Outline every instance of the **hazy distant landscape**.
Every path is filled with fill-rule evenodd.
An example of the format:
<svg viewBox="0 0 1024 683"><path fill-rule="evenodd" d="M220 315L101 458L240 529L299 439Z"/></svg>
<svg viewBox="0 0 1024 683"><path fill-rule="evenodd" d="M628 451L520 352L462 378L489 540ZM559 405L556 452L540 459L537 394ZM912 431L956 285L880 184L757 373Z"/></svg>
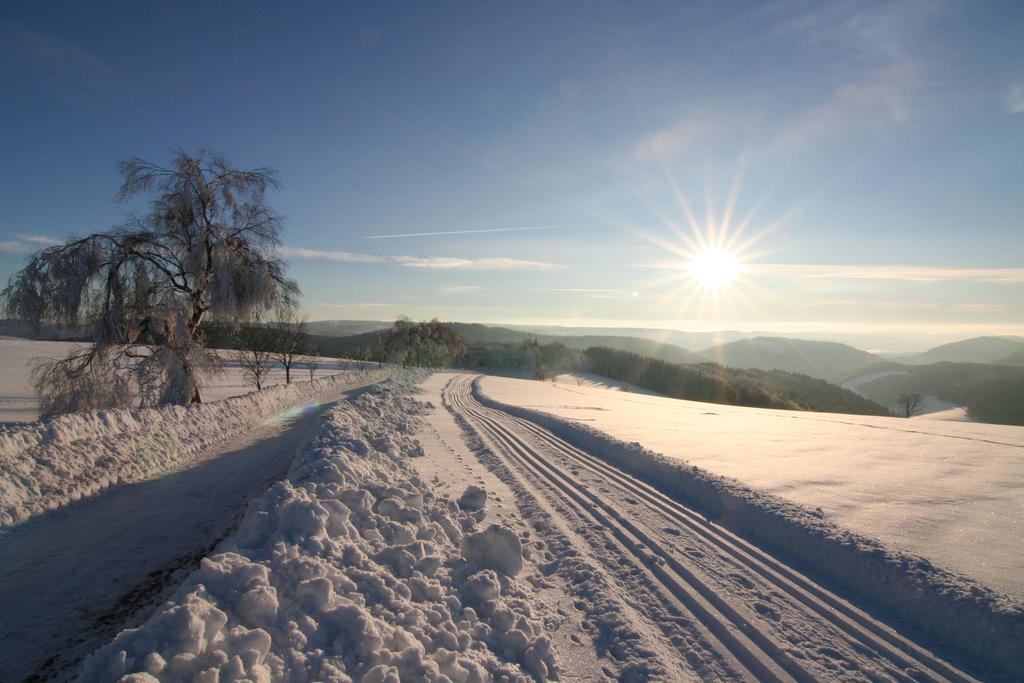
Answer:
<svg viewBox="0 0 1024 683"><path fill-rule="evenodd" d="M711 347L687 348L652 338L666 333L662 330L625 330L633 334L569 334L565 329L557 328L558 333L541 334L498 326L455 323L451 324L470 345L518 344L531 339L543 344L558 343L577 350L604 346L675 364L714 363L731 368L767 371L780 370L820 379L849 390L884 407L892 408L900 395L914 392L936 397L940 401L967 409L967 416L984 422L1024 425L1024 371L1018 370L1024 357L1024 338L1011 336L973 338L901 355L898 362L841 343L773 337L738 339ZM322 347L340 355L372 349L386 322L319 321L310 324L311 332L328 338L317 341ZM368 331L355 334L334 333L364 328ZM940 404L941 412L946 413L950 407ZM700 335L689 339L704 340ZM676 340L688 339L680 334ZM849 407L848 412L860 412Z"/></svg>

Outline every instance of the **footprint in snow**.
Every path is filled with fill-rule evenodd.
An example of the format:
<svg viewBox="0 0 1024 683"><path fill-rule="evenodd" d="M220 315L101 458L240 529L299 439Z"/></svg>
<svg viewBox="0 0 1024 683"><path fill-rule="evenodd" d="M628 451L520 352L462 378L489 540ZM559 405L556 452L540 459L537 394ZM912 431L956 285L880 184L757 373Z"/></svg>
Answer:
<svg viewBox="0 0 1024 683"><path fill-rule="evenodd" d="M780 618L778 611L765 603L757 602L754 606L755 611L764 616L774 621L778 621Z"/></svg>
<svg viewBox="0 0 1024 683"><path fill-rule="evenodd" d="M740 574L733 573L728 575L734 582L747 589L752 589L755 585L748 578Z"/></svg>

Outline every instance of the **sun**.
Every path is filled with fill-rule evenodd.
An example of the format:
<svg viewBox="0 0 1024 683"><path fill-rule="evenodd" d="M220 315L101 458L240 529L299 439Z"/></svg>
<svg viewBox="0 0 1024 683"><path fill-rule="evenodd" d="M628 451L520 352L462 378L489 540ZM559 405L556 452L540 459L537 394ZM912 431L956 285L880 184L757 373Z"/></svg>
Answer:
<svg viewBox="0 0 1024 683"><path fill-rule="evenodd" d="M743 271L743 265L737 253L732 251L715 247L711 247L695 252L685 266L686 272L694 279L699 286L706 290L713 291L719 290L730 284Z"/></svg>

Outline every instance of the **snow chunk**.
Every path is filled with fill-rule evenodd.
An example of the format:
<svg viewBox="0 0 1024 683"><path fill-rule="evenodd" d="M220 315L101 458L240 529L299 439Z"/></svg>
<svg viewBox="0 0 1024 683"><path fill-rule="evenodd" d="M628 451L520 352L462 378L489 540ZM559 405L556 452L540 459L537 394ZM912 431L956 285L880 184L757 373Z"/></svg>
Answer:
<svg viewBox="0 0 1024 683"><path fill-rule="evenodd" d="M514 576L521 571L523 564L523 552L520 539L510 528L492 523L486 530L464 536L462 543L462 554L465 559L482 567L495 570L507 576Z"/></svg>
<svg viewBox="0 0 1024 683"><path fill-rule="evenodd" d="M484 489L475 485L470 485L460 497L458 500L458 504L461 509L469 511L477 511L482 509L486 506L487 494Z"/></svg>

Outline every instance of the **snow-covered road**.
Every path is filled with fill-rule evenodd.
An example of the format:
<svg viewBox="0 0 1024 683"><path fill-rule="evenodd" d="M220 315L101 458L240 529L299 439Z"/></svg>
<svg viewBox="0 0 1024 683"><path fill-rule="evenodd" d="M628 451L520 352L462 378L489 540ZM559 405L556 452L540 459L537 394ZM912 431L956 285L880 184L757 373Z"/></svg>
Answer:
<svg viewBox="0 0 1024 683"><path fill-rule="evenodd" d="M813 680L971 680L963 672L769 554L704 518L693 510L534 423L482 405L473 396L471 375L454 377L445 391L445 403L467 430L479 437L478 452L520 497L534 499L534 511L520 500L520 509L534 515L533 528L554 547L571 545L547 557L551 572L562 574L560 565L578 567L580 558L617 597L616 604L589 604L591 622L616 622L619 627L603 632L594 647L614 653L621 671L667 679L808 681ZM566 576L568 586L586 586L594 577Z"/></svg>
<svg viewBox="0 0 1024 683"><path fill-rule="evenodd" d="M64 679L72 673L77 662L128 625L142 620L178 583L236 525L250 498L261 495L270 483L282 477L322 411L342 397L339 393L285 412L182 469L133 484L115 486L63 509L43 514L0 535L0 680L11 681L32 677Z"/></svg>

